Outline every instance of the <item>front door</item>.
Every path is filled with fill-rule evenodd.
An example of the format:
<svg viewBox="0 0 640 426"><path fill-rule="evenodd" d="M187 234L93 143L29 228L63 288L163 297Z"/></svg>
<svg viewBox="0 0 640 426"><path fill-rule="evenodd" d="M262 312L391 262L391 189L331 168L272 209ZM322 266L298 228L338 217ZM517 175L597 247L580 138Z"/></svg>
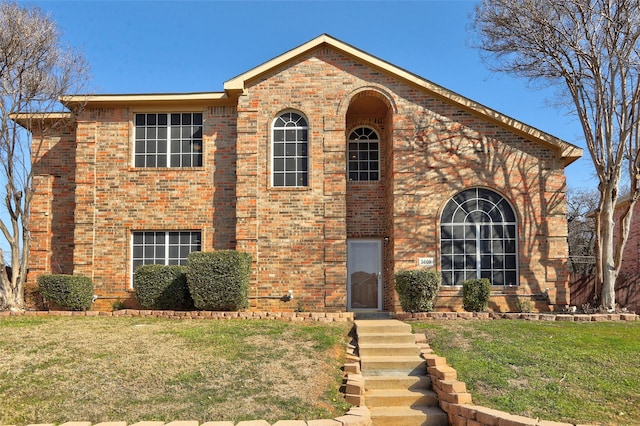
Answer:
<svg viewBox="0 0 640 426"><path fill-rule="evenodd" d="M348 284L348 310L381 310L382 306L382 299L381 240L348 240L347 264Z"/></svg>

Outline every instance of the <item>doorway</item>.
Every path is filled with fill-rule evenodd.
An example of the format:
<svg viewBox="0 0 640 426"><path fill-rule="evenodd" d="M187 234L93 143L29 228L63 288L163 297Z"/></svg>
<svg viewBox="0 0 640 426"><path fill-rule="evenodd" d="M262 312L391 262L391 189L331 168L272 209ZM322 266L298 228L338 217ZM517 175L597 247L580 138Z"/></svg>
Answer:
<svg viewBox="0 0 640 426"><path fill-rule="evenodd" d="M348 286L348 310L365 310L380 311L382 306L382 245L381 240L374 239L347 240L347 264Z"/></svg>

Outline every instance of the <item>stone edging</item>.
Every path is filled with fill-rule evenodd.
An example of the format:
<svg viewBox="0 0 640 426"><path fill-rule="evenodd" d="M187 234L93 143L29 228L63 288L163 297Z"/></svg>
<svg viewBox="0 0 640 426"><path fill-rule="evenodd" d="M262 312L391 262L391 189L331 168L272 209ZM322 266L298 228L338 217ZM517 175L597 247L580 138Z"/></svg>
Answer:
<svg viewBox="0 0 640 426"><path fill-rule="evenodd" d="M200 423L197 421L175 421L167 423L159 421L144 421L131 424L130 426L372 426L369 410L365 407L352 407L345 415L332 419L308 420L280 420L272 424L264 420L259 420L241 421L235 424L231 421L216 421ZM58 425L52 424L47 424L27 425L30 426L127 426L126 422L117 422L104 422L93 424L90 422L66 422Z"/></svg>
<svg viewBox="0 0 640 426"><path fill-rule="evenodd" d="M639 315L632 313L594 314L575 314L553 313L510 313L488 312L425 312L421 313L399 313L393 314L393 318L403 321L422 320L449 320L464 319L471 320L476 319L480 320L501 319L540 321L590 322L623 321L635 321L639 319Z"/></svg>
<svg viewBox="0 0 640 426"><path fill-rule="evenodd" d="M284 312L220 311L187 311L153 310L124 309L111 312L93 311L0 311L0 317L5 316L65 316L94 317L144 317L178 319L259 319L281 320L295 322L348 322L354 320L354 312ZM86 426L82 424L77 426Z"/></svg>

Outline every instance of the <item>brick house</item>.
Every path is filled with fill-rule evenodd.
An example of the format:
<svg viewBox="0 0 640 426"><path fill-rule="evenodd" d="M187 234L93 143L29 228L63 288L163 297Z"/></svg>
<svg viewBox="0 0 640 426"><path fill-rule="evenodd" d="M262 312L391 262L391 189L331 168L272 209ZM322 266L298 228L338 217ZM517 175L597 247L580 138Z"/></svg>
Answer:
<svg viewBox="0 0 640 426"><path fill-rule="evenodd" d="M47 138L43 156L34 161L37 191L32 210L32 244L30 270L33 277L46 272L82 274L93 278L98 296L95 309L107 309L119 298L133 304L132 279L136 266L148 263L179 263L193 250L237 249L251 254L254 262L250 294L251 309L284 311L300 309L320 311L370 310L400 311L393 283L394 271L424 267L442 270L443 284L435 309L461 310L461 283L467 277L486 276L492 280L492 310L514 309L515 295L542 296L538 309L569 303L565 207L565 167L582 155L581 149L468 99L329 36L322 35L224 83L223 92L199 93L71 96L62 100L72 111L76 104L86 103L69 128ZM292 289L294 301L279 300Z"/></svg>

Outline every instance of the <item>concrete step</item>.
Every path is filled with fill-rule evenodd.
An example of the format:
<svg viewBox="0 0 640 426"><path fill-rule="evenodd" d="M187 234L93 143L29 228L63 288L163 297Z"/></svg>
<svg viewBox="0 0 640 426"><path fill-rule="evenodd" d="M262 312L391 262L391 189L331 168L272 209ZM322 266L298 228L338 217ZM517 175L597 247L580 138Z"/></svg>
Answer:
<svg viewBox="0 0 640 426"><path fill-rule="evenodd" d="M391 319L391 320L380 319L378 320L354 320L358 334L363 333L378 333L376 334L385 333L411 333L411 326L396 320Z"/></svg>
<svg viewBox="0 0 640 426"><path fill-rule="evenodd" d="M397 357L379 356L360 356L362 375L411 375L413 376L426 374L426 362L418 356L401 356Z"/></svg>
<svg viewBox="0 0 640 426"><path fill-rule="evenodd" d="M418 376L396 375L382 375L378 376L364 376L365 384L365 390L390 389L431 389L431 381L429 376Z"/></svg>
<svg viewBox="0 0 640 426"><path fill-rule="evenodd" d="M357 320L362 320L383 319L392 319L392 315L388 312L368 311L354 311L354 318Z"/></svg>
<svg viewBox="0 0 640 426"><path fill-rule="evenodd" d="M415 337L413 334L403 333L358 333L358 345L366 344L370 344L383 342L389 344L415 344Z"/></svg>
<svg viewBox="0 0 640 426"><path fill-rule="evenodd" d="M370 408L372 421L374 426L449 426L447 414L438 407L425 406L421 407L408 407L388 406L386 407L374 407Z"/></svg>
<svg viewBox="0 0 640 426"><path fill-rule="evenodd" d="M378 389L374 390L370 390L365 393L365 398L366 404L369 408L374 407L378 407L403 406L407 407L426 406L437 406L438 402L437 395L432 390L422 389Z"/></svg>
<svg viewBox="0 0 640 426"><path fill-rule="evenodd" d="M391 356L395 357L400 356L413 356L420 355L420 352L417 346L413 343L361 343L358 345L359 349L359 356Z"/></svg>

